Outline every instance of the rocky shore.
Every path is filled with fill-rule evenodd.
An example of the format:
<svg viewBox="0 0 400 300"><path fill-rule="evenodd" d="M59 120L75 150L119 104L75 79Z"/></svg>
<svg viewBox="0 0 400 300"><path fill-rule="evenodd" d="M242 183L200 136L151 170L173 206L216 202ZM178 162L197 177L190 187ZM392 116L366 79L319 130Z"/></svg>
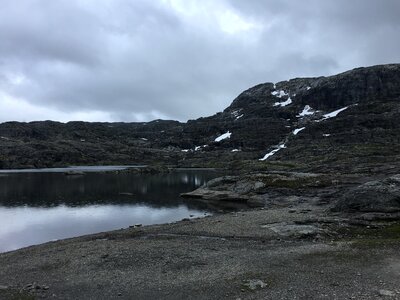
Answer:
<svg viewBox="0 0 400 300"><path fill-rule="evenodd" d="M334 176L325 174L289 172L273 172L221 177L209 182L198 190L186 195L190 201L225 202L244 202L258 207L199 219L187 219L176 223L143 227L135 227L43 244L0 255L0 299L288 299L400 299L400 175L367 177L352 175Z"/></svg>
<svg viewBox="0 0 400 300"><path fill-rule="evenodd" d="M184 123L158 120L147 123L95 123L73 122L63 124L49 121L26 123L11 122L0 124L0 168L11 168L98 164L147 164L146 168L121 171L151 174L169 172L171 168L188 167L219 168L229 175L214 179L198 189L182 195L189 201L201 201L214 208L236 208L235 212L223 213L200 219L186 219L176 223L144 227L135 227L43 244L0 255L0 299L387 299L400 299L400 107L400 64L357 69L329 77L297 78L277 83L260 84L243 92L221 113Z"/></svg>

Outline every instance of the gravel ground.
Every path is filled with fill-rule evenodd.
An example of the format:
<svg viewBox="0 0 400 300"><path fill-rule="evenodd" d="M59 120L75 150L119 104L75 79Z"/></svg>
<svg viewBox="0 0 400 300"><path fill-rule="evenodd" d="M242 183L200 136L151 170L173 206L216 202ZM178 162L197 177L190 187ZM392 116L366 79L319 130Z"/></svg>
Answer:
<svg viewBox="0 0 400 300"><path fill-rule="evenodd" d="M294 209L280 208L265 210L254 210L220 215L170 224L127 229L64 240L31 247L12 252L0 254L0 299L210 299L400 299L400 242L396 236L376 238L376 229L363 228L359 233L342 234L347 219L334 215L327 216L323 207L309 207L305 205Z"/></svg>

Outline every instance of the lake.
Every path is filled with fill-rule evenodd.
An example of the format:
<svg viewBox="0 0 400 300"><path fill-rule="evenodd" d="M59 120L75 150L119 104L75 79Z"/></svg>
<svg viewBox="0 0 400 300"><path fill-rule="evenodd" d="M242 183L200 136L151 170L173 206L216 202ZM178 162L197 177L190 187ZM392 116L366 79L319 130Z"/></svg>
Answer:
<svg viewBox="0 0 400 300"><path fill-rule="evenodd" d="M129 173L98 172L100 171L121 170L122 166L113 167L77 167L65 169L22 170L0 171L0 252L8 251L49 241L99 232L124 228L137 224L147 225L173 222L186 218L200 217L212 214L212 209L199 202L185 200L179 197L180 193L191 191L218 175L215 171L207 170L178 170L170 173L153 175ZM64 171L85 171L84 176L65 176Z"/></svg>

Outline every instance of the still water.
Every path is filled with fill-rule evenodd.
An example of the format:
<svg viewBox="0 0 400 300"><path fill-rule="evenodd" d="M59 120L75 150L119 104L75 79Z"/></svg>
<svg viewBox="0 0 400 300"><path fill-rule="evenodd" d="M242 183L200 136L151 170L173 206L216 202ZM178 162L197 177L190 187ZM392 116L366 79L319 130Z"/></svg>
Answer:
<svg viewBox="0 0 400 300"><path fill-rule="evenodd" d="M66 176L62 170L55 169L30 172L1 172L0 177L0 252L10 251L27 246L54 240L122 228L137 224L149 225L176 221L184 218L204 216L213 212L203 204L184 200L178 194L190 191L217 176L216 172L204 170L185 170L164 174L153 175L104 173L101 169L86 170L85 176Z"/></svg>

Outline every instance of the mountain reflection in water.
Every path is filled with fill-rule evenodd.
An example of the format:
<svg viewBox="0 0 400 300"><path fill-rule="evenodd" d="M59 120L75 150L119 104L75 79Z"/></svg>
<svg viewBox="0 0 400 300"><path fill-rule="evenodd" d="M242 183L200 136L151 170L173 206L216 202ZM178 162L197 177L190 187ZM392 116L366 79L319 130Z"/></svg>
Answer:
<svg viewBox="0 0 400 300"><path fill-rule="evenodd" d="M124 173L99 173L93 172L80 176L66 176L62 173L39 172L35 173L18 173L0 174L0 252L16 249L26 246L63 238L116 229L136 224L150 225L171 222L191 217L199 217L212 213L211 209L201 202L185 201L178 195L192 190L218 175L215 171L185 170L170 173L153 175Z"/></svg>

